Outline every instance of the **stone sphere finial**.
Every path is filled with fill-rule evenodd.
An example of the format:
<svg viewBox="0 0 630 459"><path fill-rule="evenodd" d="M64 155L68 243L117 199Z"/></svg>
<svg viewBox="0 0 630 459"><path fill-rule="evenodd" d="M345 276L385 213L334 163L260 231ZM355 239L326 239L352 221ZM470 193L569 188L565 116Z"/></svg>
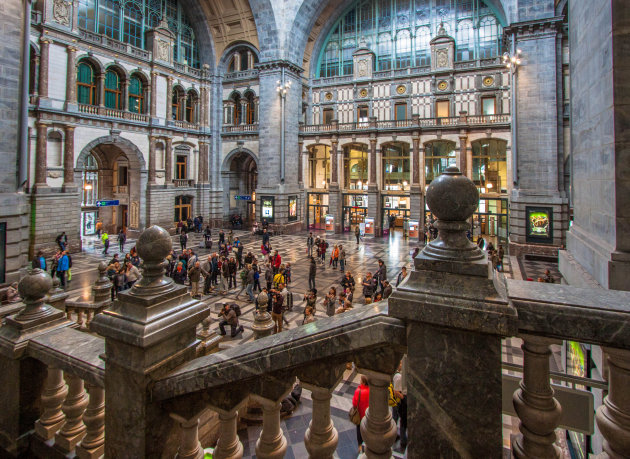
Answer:
<svg viewBox="0 0 630 459"><path fill-rule="evenodd" d="M105 261L101 261L98 266L98 270L101 275L107 271L107 264Z"/></svg>
<svg viewBox="0 0 630 459"><path fill-rule="evenodd" d="M451 166L446 169L438 178L432 181L427 190L426 195L427 205L433 214L441 221L464 221L471 217L478 206L479 202L479 193L474 183L467 177L463 175L457 167Z"/></svg>
<svg viewBox="0 0 630 459"><path fill-rule="evenodd" d="M173 279L164 276L165 259L172 249L172 242L170 234L164 229L158 226L154 225L143 232L137 242L136 247L138 254L143 261L142 268L143 272L143 276L141 280L135 283L131 290L130 294L138 296L150 296L165 292L173 289Z"/></svg>
<svg viewBox="0 0 630 459"><path fill-rule="evenodd" d="M53 285L52 279L48 273L38 268L30 270L27 275L18 283L18 290L26 307L15 317L15 321L25 322L43 317L49 314L51 307L45 304L44 299L46 295L51 289Z"/></svg>
<svg viewBox="0 0 630 459"><path fill-rule="evenodd" d="M467 177L463 175L457 167L451 165L438 178L432 181L426 192L426 204L438 220L435 224L438 230L438 238L427 245L422 252L423 257L436 260L469 262L483 260L485 254L474 244L468 240L466 233L470 228L470 224L467 220L471 217L478 206L479 200L479 193L474 183Z"/></svg>

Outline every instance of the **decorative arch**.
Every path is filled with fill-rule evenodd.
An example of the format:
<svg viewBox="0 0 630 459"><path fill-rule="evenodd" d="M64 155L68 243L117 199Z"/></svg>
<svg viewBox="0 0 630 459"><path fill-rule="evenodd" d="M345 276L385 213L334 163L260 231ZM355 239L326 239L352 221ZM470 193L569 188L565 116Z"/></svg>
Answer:
<svg viewBox="0 0 630 459"><path fill-rule="evenodd" d="M221 168L221 172L229 171L232 160L239 154L244 153L248 154L255 163L257 170L259 165L258 162L258 156L254 152L249 149L241 147L237 147L239 148L234 149L227 154L222 163Z"/></svg>
<svg viewBox="0 0 630 459"><path fill-rule="evenodd" d="M141 81L143 85L149 85L150 83L150 79L143 69L138 68L133 70L129 72L129 78L136 77L138 77Z"/></svg>
<svg viewBox="0 0 630 459"><path fill-rule="evenodd" d="M111 62L113 63L106 64L105 67L104 71L107 72L111 70L112 71L116 72L120 76L122 81L128 81L130 77L129 73L124 67L119 64L115 62Z"/></svg>
<svg viewBox="0 0 630 459"><path fill-rule="evenodd" d="M258 41L261 45L260 55L259 57L261 61L267 61L284 58L281 48L281 40L279 36L279 30L271 0L248 0L252 11L255 12L254 19L258 36Z"/></svg>
<svg viewBox="0 0 630 459"><path fill-rule="evenodd" d="M77 67L81 61L85 61L93 66L95 71L96 75L100 75L105 73L105 65L96 57L92 55L86 53L81 55L77 56L75 63L75 72Z"/></svg>
<svg viewBox="0 0 630 459"><path fill-rule="evenodd" d="M89 143L85 146L77 157L76 164L76 169L83 169L87 156L98 147L102 145L113 145L119 148L126 156L131 166L140 170L146 170L146 163L143 154L137 146L129 140L119 136L113 136L109 135L98 138Z"/></svg>
<svg viewBox="0 0 630 459"><path fill-rule="evenodd" d="M224 51L220 59L217 67L220 74L224 74L228 73L228 67L231 61L234 52L239 50L246 49L251 51L254 55L256 61L260 61L261 57L260 51L253 45L249 42L240 40L231 43Z"/></svg>
<svg viewBox="0 0 630 459"><path fill-rule="evenodd" d="M208 16L201 4L200 0L179 0L185 10L188 14L188 20L194 32L196 39L200 61L202 65L207 65L210 71L216 70L216 49L213 36L209 26Z"/></svg>

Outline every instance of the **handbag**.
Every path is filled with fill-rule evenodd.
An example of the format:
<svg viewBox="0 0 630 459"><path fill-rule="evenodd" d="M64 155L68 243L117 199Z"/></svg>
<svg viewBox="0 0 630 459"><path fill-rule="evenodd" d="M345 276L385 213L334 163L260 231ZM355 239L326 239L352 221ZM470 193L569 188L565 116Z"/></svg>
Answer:
<svg viewBox="0 0 630 459"><path fill-rule="evenodd" d="M360 415L359 408L358 408L360 404L361 391L359 388L359 395L357 404L356 408L354 405L350 408L348 413L350 421L355 425L359 425L361 420Z"/></svg>

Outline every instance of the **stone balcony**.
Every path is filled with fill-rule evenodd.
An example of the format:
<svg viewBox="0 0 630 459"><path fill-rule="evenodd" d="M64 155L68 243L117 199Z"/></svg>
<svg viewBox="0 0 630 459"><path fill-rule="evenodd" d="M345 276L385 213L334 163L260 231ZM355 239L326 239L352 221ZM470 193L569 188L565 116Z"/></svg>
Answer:
<svg viewBox="0 0 630 459"><path fill-rule="evenodd" d="M0 326L0 384L16 396L3 398L0 407L0 451L40 457L75 454L81 457L160 457L178 449L177 458L203 458L198 432L211 410L217 413L219 434L213 457L242 458L243 447L237 434L238 413L253 402L262 409L263 426L256 447L257 458L283 458L289 442L280 429L280 403L297 377L312 394L312 419L305 435L305 446L311 458L332 458L339 440L330 415L331 396L348 361L370 380L369 408L360 425L368 458L391 457L396 431L387 402L389 382L403 353L407 355L408 420L409 434L407 457L502 457L503 441L501 434L502 385L501 339L518 335L523 341L523 377L513 395L513 410L520 419L520 434L511 439L512 455L519 458L556 458L555 429L566 422L550 381L549 346L563 339L603 346L608 364L607 395L597 412L597 425L604 438L605 457L627 457L630 446L630 293L510 280L490 270L485 254L466 239L467 221L480 199L473 183L451 167L427 190L427 204L438 219L439 236L414 259L415 269L386 302L374 304L209 355L200 354L196 326L208 318L208 306L190 298L186 288L163 276L163 260L172 246L171 238L160 227L150 227L136 243L143 262L144 277L90 322L90 335L82 332L59 311L44 303L44 296L53 286L48 274L33 269L19 284L26 307Z"/></svg>

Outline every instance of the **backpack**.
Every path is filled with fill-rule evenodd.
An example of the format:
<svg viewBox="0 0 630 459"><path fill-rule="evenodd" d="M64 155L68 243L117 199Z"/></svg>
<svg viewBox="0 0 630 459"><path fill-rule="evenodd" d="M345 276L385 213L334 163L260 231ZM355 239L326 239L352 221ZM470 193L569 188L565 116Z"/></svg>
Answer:
<svg viewBox="0 0 630 459"><path fill-rule="evenodd" d="M285 279L283 275L281 274L276 274L273 279L274 287L275 288L277 289L278 288L280 283L285 283Z"/></svg>
<svg viewBox="0 0 630 459"><path fill-rule="evenodd" d="M240 278L242 281L246 281L248 273L248 271L244 269L245 270L242 270L240 274Z"/></svg>
<svg viewBox="0 0 630 459"><path fill-rule="evenodd" d="M234 310L237 317L241 316L241 310L239 305L233 304L232 303L231 308Z"/></svg>
<svg viewBox="0 0 630 459"><path fill-rule="evenodd" d="M400 399L394 395L393 389L393 385L391 382L388 388L388 406L393 407L397 406L400 402Z"/></svg>

